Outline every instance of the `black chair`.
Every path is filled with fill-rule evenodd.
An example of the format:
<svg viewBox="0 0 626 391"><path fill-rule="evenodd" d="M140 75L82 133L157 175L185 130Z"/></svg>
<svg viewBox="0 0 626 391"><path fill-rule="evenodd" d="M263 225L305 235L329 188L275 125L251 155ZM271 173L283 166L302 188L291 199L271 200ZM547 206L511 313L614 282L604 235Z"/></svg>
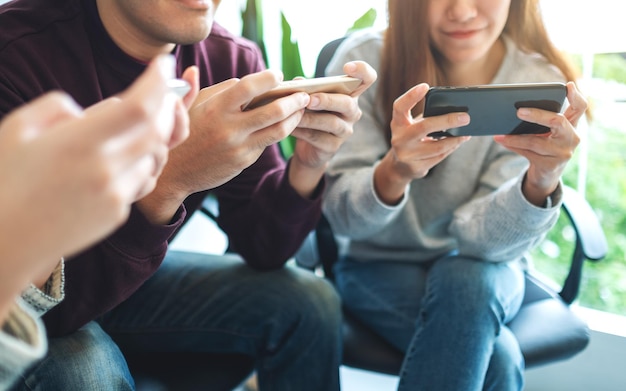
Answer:
<svg viewBox="0 0 626 391"><path fill-rule="evenodd" d="M559 293L542 281L539 276L528 275L526 279L526 292L522 306L518 314L508 325L518 340L528 368L570 358L583 350L589 342L589 330L585 322L573 313L568 306L576 299L579 289L584 260L598 261L606 255L607 249L606 238L594 212L585 199L573 189L565 186L563 209L570 221L576 233L576 243L567 277ZM344 365L355 368L394 375L398 375L403 359L403 354L365 326L344 309ZM332 267L338 257L338 248L332 229L323 216L316 230L310 237L317 251L317 259L299 260L310 268L321 266L326 277L332 279ZM328 43L321 51L317 61L316 70L316 77L324 76L326 66L345 37L342 37ZM311 248L311 243L305 245Z"/></svg>
<svg viewBox="0 0 626 391"><path fill-rule="evenodd" d="M252 358L244 355L232 354L220 354L188 352L154 352L148 353L124 352L130 370L135 380L137 391L231 391L237 388L254 370L254 362Z"/></svg>

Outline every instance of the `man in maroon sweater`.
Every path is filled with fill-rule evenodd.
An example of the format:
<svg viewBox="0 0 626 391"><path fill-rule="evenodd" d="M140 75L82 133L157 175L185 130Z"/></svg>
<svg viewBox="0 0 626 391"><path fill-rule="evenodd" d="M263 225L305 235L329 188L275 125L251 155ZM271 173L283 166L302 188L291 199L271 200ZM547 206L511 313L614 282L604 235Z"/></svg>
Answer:
<svg viewBox="0 0 626 391"><path fill-rule="evenodd" d="M162 53L171 53L177 58L178 74L192 84L194 91L204 86L189 110L190 137L173 151L154 191L134 204L128 222L108 238L66 262L66 299L43 318L51 338L49 356L30 371L18 387L46 386L50 389L133 389L134 383L118 347L135 351L183 351L240 353L254 357L261 389L338 390L338 368L341 354L339 301L329 284L305 271L282 266L292 256L319 217L325 165L345 139L360 116L356 98L375 81L375 72L363 62L346 63L345 72L365 81L353 95L297 93L250 111L241 110L253 97L276 86L281 75L265 70L258 47L227 32L212 21L219 0L16 0L0 7L0 116L53 88L67 91L84 107L121 92L141 73L149 60ZM211 190L220 204L219 225L228 235L231 247L238 255L215 256L168 251L166 246ZM294 156L285 164L274 144L291 133L298 139Z"/></svg>

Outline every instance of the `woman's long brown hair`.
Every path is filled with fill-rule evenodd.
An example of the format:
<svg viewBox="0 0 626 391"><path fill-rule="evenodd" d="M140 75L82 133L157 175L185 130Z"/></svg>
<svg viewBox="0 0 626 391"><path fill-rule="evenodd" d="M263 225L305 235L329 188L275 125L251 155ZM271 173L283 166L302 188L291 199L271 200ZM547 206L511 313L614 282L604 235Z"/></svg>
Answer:
<svg viewBox="0 0 626 391"><path fill-rule="evenodd" d="M429 0L388 0L389 21L384 40L379 78L378 95L384 108L387 124L391 122L394 101L414 85L425 82L432 86L447 85L434 51L430 44L428 20L428 8ZM539 53L562 72L566 80L576 81L578 73L571 64L567 56L558 50L549 39L539 8L539 0L511 0L510 10L504 31L517 45L522 51ZM419 106L414 109L413 115L421 114L423 108Z"/></svg>

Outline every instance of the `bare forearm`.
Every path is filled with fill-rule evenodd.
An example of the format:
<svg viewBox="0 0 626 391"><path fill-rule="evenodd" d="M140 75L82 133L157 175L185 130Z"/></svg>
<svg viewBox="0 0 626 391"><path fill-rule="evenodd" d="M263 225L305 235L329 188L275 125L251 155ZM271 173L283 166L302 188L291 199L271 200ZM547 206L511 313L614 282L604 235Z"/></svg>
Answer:
<svg viewBox="0 0 626 391"><path fill-rule="evenodd" d="M316 168L312 168L306 167L300 164L297 159L292 159L292 160L289 166L289 181L291 185L298 194L305 199L309 199L313 197L314 193L320 182L328 165L326 164Z"/></svg>
<svg viewBox="0 0 626 391"><path fill-rule="evenodd" d="M165 225L170 223L173 217L183 202L187 195L182 191L176 191L172 185L162 180L161 179L154 191L143 198L136 203L137 207L145 216L148 221L155 225Z"/></svg>

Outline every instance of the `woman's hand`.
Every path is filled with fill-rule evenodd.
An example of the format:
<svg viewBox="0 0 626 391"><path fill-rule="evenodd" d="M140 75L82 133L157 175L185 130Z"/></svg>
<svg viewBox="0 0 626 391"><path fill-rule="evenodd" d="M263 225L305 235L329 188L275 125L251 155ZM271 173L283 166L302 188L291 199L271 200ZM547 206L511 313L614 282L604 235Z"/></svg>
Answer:
<svg viewBox="0 0 626 391"><path fill-rule="evenodd" d="M573 82L567 82L567 98L570 105L563 114L539 109L525 108L518 109L518 117L523 120L543 125L550 128L550 133L535 135L513 135L495 136L494 140L510 150L515 152L527 158L530 163L523 186L523 192L528 201L538 206L543 206L548 196L556 190L565 167L573 155L580 141L575 129L576 125L587 109L587 102L577 89Z"/></svg>
<svg viewBox="0 0 626 391"><path fill-rule="evenodd" d="M450 137L437 139L427 136L431 133L466 125L471 121L467 113L453 113L425 118L421 116L414 118L411 111L419 102L423 100L429 88L428 84L422 83L410 89L394 102L391 125L391 147L378 166L374 174L374 185L380 199L390 205L395 204L401 200L406 187L412 180L425 177L432 168L452 153L462 144L471 137Z"/></svg>

